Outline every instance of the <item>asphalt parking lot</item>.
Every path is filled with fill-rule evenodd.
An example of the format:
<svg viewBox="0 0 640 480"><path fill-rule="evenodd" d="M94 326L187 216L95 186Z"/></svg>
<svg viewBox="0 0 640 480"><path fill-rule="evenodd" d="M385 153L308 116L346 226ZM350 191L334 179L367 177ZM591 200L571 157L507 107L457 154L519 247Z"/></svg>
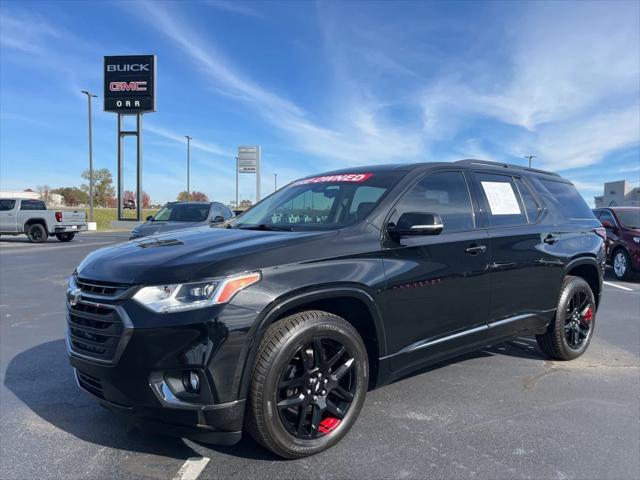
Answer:
<svg viewBox="0 0 640 480"><path fill-rule="evenodd" d="M640 479L640 282L621 283L607 278L593 342L587 353L575 362L563 363L545 360L529 337L489 347L369 393L357 425L339 445L318 456L296 461L279 460L247 438L234 447L212 447L172 438L155 437L138 431L99 406L75 385L63 342L65 329L64 292L66 279L87 252L128 238L120 233L86 233L67 244L52 240L43 245L29 244L24 237L0 238L0 479L88 479L119 478L133 479L294 478L469 478Z"/></svg>

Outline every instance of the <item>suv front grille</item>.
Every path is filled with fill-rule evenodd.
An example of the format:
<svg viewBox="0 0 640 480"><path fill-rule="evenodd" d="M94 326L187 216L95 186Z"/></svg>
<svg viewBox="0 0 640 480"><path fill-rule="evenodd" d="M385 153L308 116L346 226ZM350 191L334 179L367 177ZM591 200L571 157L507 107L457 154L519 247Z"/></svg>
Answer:
<svg viewBox="0 0 640 480"><path fill-rule="evenodd" d="M82 293L92 297L104 297L106 298L119 296L132 287L132 285L120 283L108 282L86 279L76 276L75 279L75 283Z"/></svg>
<svg viewBox="0 0 640 480"><path fill-rule="evenodd" d="M70 347L75 353L106 362L113 361L124 330L124 324L116 309L105 305L95 305L84 303L78 303L74 306L69 306L68 317L68 335Z"/></svg>

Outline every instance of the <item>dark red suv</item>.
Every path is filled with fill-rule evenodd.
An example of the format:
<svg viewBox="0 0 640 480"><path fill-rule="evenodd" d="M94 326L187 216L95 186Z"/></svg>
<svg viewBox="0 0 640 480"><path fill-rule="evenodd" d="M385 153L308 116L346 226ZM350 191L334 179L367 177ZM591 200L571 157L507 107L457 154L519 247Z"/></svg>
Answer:
<svg viewBox="0 0 640 480"><path fill-rule="evenodd" d="M612 207L595 209L594 213L605 228L607 236L606 241L607 261L613 268L614 275L620 280L628 279L633 271L640 272L640 207Z"/></svg>

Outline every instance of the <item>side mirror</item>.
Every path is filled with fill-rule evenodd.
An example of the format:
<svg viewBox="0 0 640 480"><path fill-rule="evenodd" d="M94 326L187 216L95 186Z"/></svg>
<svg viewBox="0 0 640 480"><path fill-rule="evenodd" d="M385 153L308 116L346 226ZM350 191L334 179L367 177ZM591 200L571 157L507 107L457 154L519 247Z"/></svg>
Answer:
<svg viewBox="0 0 640 480"><path fill-rule="evenodd" d="M610 229L614 229L615 228L613 224L608 220L605 220L601 222L603 227L606 228Z"/></svg>
<svg viewBox="0 0 640 480"><path fill-rule="evenodd" d="M150 215L146 217L146 221L150 221L154 218L152 217L154 216Z"/></svg>
<svg viewBox="0 0 640 480"><path fill-rule="evenodd" d="M435 213L408 212L401 215L396 224L390 222L387 226L387 230L391 236L396 237L424 235L437 235L441 233L443 229L443 225L441 217Z"/></svg>
<svg viewBox="0 0 640 480"><path fill-rule="evenodd" d="M214 217L214 219L210 222L213 223L220 223L224 221L224 219L223 217L218 215L219 216Z"/></svg>

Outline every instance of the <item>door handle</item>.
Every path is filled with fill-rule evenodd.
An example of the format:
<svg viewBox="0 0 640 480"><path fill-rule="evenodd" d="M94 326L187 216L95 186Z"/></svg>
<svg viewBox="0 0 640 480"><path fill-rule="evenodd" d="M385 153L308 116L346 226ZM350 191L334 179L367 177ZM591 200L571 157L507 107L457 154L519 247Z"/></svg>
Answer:
<svg viewBox="0 0 640 480"><path fill-rule="evenodd" d="M481 245L477 246L473 245L465 249L465 253L472 255L476 255L481 253L485 253L486 249L486 245Z"/></svg>
<svg viewBox="0 0 640 480"><path fill-rule="evenodd" d="M553 244L559 241L559 236L550 234L543 239L544 243L551 244Z"/></svg>

